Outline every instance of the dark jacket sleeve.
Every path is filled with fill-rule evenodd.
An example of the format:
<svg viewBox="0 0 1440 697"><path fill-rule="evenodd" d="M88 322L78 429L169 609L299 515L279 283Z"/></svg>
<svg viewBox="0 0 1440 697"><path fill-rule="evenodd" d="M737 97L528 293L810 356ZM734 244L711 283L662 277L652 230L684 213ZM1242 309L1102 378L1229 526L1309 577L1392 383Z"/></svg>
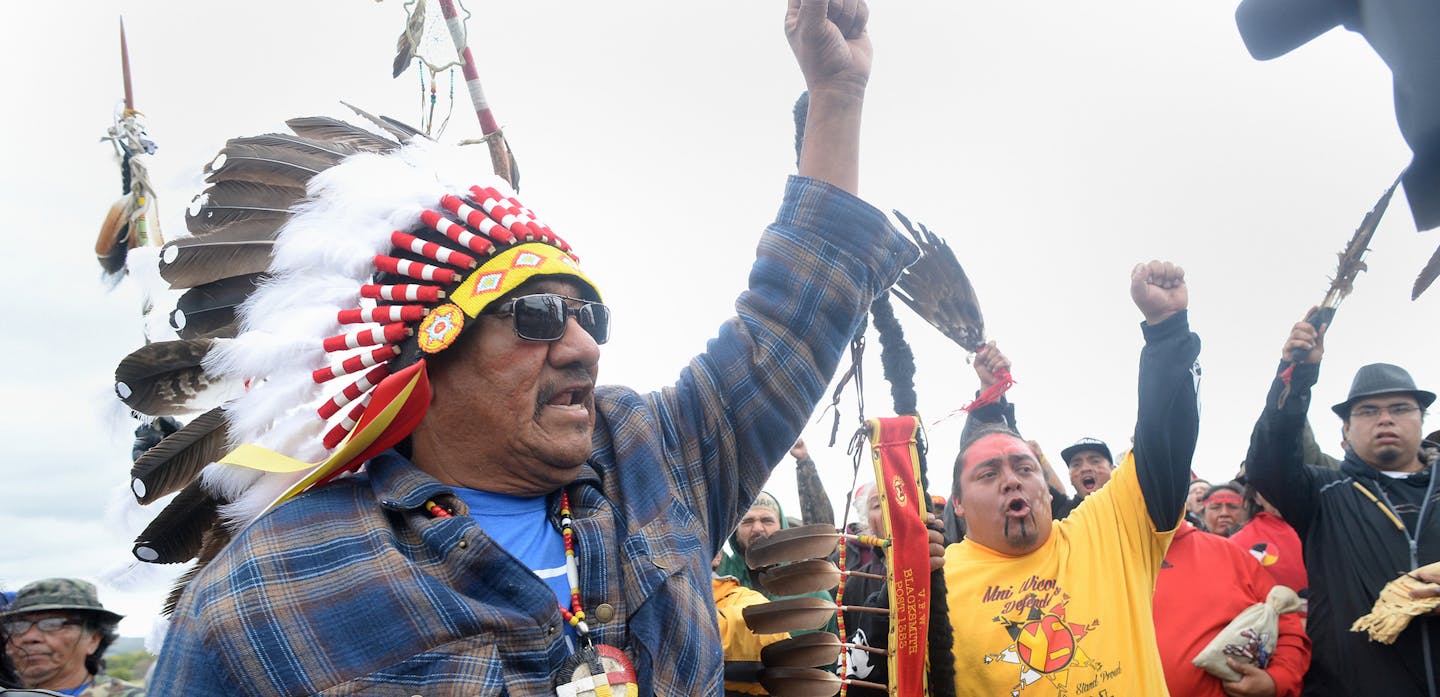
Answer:
<svg viewBox="0 0 1440 697"><path fill-rule="evenodd" d="M1066 493L1050 485L1049 490L1052 497L1051 509L1052 519L1059 520L1066 518L1073 510L1077 504L1075 500L1071 499Z"/></svg>
<svg viewBox="0 0 1440 697"><path fill-rule="evenodd" d="M1314 434L1312 427L1307 418L1304 422L1302 433L1303 462L1323 468L1336 470L1340 468L1341 460L1325 453L1321 448Z"/></svg>
<svg viewBox="0 0 1440 697"><path fill-rule="evenodd" d="M1189 328L1187 311L1181 311L1157 325L1141 324L1146 343L1140 355L1138 410L1135 433L1134 455L1137 474L1148 512L1157 531L1170 531L1178 525L1184 505L1198 429L1197 381L1199 370L1196 360L1200 349L1200 340Z"/></svg>
<svg viewBox="0 0 1440 697"><path fill-rule="evenodd" d="M1304 464L1302 432L1305 426L1313 386L1318 380L1319 364L1296 364L1283 406L1279 403L1286 386L1277 374L1287 366L1282 363L1268 393L1264 410L1255 425L1246 459L1247 478L1304 540L1318 507L1318 492L1313 475Z"/></svg>
<svg viewBox="0 0 1440 697"><path fill-rule="evenodd" d="M975 432L991 425L1003 425L1019 433L1016 423L1014 406L1002 395L998 401L978 408L968 414L960 439L960 445L962 449Z"/></svg>
<svg viewBox="0 0 1440 697"><path fill-rule="evenodd" d="M807 457L796 462L797 491L799 495L802 525L821 524L835 526L835 516L833 507L813 459Z"/></svg>
<svg viewBox="0 0 1440 697"><path fill-rule="evenodd" d="M957 543L964 539L967 528L964 520L957 516L954 509L954 501L948 497L946 503L942 510L941 517L945 525L944 538L946 545Z"/></svg>

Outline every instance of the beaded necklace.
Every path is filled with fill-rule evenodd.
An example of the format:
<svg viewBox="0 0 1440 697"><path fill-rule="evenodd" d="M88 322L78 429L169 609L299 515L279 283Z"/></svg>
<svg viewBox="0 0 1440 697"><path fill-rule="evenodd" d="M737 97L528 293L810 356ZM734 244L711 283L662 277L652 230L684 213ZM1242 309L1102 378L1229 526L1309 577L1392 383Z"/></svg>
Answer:
<svg viewBox="0 0 1440 697"><path fill-rule="evenodd" d="M559 609L563 618L573 627L583 643L589 645L589 627L584 621L585 617L579 587L578 565L575 556L571 514L569 504L568 492L561 491L561 528L566 558L566 570L571 590L571 608L567 610L562 603Z"/></svg>

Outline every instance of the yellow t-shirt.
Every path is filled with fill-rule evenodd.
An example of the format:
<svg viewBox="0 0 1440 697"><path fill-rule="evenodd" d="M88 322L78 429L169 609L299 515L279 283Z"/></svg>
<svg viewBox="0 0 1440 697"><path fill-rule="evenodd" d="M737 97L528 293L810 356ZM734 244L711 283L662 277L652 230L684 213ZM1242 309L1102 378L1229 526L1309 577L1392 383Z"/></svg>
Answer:
<svg viewBox="0 0 1440 697"><path fill-rule="evenodd" d="M956 695L1038 697L1154 697L1168 695L1154 636L1152 601L1158 571L1174 532L1156 532L1144 504L1132 456L1127 456L1106 486L1090 496L1065 519L1055 522L1048 540L1036 551L1021 557L1009 557L967 539L947 547L945 562L948 608L955 635Z"/></svg>

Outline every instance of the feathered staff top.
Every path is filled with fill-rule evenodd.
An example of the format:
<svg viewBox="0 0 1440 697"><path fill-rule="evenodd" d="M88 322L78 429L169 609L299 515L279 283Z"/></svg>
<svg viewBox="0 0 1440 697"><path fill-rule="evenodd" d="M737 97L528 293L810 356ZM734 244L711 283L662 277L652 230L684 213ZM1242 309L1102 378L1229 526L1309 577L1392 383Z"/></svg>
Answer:
<svg viewBox="0 0 1440 697"><path fill-rule="evenodd" d="M567 244L516 199L502 180L485 174L485 150L446 147L406 133L406 145L331 119L290 120L295 133L233 139L207 168L209 187L192 204L186 220L194 236L167 244L161 254L161 273L175 288L189 288L170 317L181 339L148 345L124 359L116 372L116 393L135 410L153 416L210 410L141 456L132 472L132 489L142 504L184 490L136 542L135 555L143 561L178 562L196 557L207 537L196 530L242 527L276 502L363 464L364 460L404 438L420 420L429 401L424 356L445 349L483 308L534 276L562 275L575 279L593 300L600 296Z"/></svg>

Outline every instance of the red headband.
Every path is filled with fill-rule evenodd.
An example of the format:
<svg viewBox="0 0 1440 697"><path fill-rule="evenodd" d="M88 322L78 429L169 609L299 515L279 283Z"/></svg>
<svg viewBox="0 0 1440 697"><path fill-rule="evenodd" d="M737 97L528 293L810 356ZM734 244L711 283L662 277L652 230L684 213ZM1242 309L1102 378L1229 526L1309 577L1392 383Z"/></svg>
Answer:
<svg viewBox="0 0 1440 697"><path fill-rule="evenodd" d="M1242 497L1229 490L1221 490L1205 499L1204 503L1207 505L1212 502L1223 503L1232 503L1239 504L1243 503Z"/></svg>

